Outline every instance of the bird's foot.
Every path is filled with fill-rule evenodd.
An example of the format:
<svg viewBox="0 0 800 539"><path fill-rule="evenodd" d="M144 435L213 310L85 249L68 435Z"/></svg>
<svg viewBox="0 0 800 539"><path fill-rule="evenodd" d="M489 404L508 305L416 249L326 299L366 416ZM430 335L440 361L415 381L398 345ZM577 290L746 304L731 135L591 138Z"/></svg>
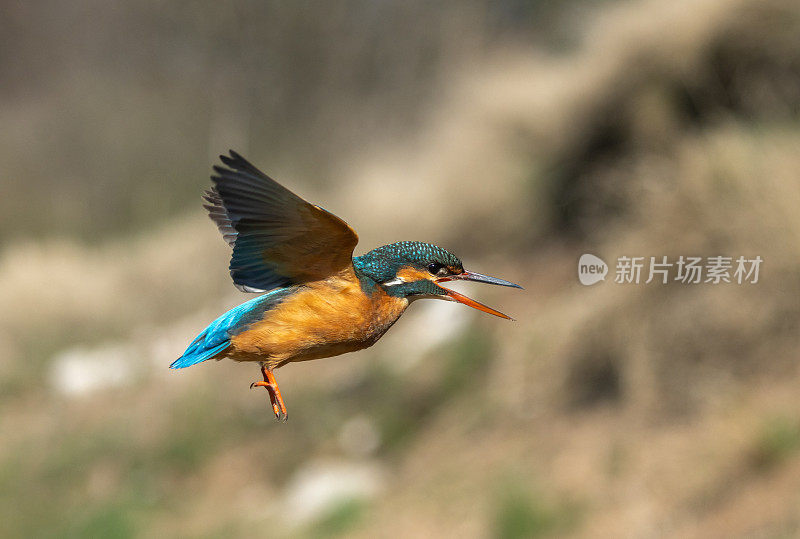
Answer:
<svg viewBox="0 0 800 539"><path fill-rule="evenodd" d="M273 411L277 420L285 422L288 418L288 414L279 389L276 381L272 372L265 367L262 367L262 373L264 376L264 381L253 382L250 386L251 389L255 387L264 387L267 389L270 399Z"/></svg>
<svg viewBox="0 0 800 539"><path fill-rule="evenodd" d="M270 399L273 411L276 417L280 421L286 421L288 417L285 406L279 391L278 387L268 382L258 381L251 384L251 389L255 387L264 387L267 389Z"/></svg>

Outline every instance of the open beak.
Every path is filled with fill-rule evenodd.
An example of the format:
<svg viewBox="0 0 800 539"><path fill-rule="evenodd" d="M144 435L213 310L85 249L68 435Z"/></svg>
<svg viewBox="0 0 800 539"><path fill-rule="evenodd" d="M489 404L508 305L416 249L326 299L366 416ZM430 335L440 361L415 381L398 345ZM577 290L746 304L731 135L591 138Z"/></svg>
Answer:
<svg viewBox="0 0 800 539"><path fill-rule="evenodd" d="M465 270L463 273L436 279L436 283L458 280L472 281L517 288L523 288L515 283ZM446 292L448 298L487 313L509 320L514 319L502 313L461 294L451 290L443 288Z"/></svg>

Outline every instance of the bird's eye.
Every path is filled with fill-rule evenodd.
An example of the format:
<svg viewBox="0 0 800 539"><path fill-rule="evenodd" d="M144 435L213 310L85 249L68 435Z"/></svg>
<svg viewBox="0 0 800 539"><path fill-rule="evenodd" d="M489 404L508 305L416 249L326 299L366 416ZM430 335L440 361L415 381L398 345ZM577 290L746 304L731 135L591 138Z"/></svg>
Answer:
<svg viewBox="0 0 800 539"><path fill-rule="evenodd" d="M428 271L432 274L435 275L439 274L444 267L442 264L434 262L435 263L430 263L427 267Z"/></svg>

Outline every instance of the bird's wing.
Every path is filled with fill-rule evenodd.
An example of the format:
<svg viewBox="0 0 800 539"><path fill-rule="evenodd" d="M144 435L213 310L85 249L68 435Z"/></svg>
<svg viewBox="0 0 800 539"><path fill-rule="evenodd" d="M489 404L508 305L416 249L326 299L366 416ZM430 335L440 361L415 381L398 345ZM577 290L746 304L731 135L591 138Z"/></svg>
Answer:
<svg viewBox="0 0 800 539"><path fill-rule="evenodd" d="M205 194L205 207L226 241L233 249L230 265L230 273L236 287L245 292L260 292L283 286L322 279L344 268L351 263L353 250L358 240L357 234L342 220L320 207L305 201L267 176L235 152L230 150L230 156L219 156L226 167L215 166L214 187Z"/></svg>

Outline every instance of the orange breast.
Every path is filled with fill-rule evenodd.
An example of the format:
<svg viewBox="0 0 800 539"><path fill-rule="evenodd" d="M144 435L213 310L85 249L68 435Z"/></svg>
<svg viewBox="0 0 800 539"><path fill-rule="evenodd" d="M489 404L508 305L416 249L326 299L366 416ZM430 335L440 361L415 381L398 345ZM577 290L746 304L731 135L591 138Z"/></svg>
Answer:
<svg viewBox="0 0 800 539"><path fill-rule="evenodd" d="M351 266L338 274L325 280L308 283L300 290L266 313L264 319L254 324L246 331L232 338L228 357L242 361L265 361L273 368L288 362L309 360L332 356L368 347L378 340L399 317L408 305L407 299L388 296L379 286L371 296L365 295Z"/></svg>

